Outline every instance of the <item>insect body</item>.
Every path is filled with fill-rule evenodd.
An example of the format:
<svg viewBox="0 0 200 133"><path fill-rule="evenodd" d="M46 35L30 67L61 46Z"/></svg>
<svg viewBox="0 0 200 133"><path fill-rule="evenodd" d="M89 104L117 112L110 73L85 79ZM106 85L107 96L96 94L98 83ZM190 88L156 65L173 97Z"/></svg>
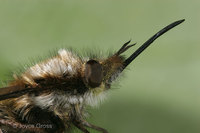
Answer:
<svg viewBox="0 0 200 133"><path fill-rule="evenodd" d="M179 20L167 26L157 33L146 42L128 58L124 58L121 54L134 45L129 45L130 41L126 43L115 53L107 58L82 58L71 51L63 49L59 50L57 56L32 66L19 76L14 76L15 80L10 83L8 87L2 88L0 90L0 132L7 133L59 133L70 132L72 126L76 127L85 133L90 133L86 128L91 128L99 131L103 133L108 133L107 130L89 123L85 119L87 115L85 108L88 105L92 105L101 100L110 88L112 83L127 66L146 48L157 38L169 30L183 22L185 20Z"/></svg>

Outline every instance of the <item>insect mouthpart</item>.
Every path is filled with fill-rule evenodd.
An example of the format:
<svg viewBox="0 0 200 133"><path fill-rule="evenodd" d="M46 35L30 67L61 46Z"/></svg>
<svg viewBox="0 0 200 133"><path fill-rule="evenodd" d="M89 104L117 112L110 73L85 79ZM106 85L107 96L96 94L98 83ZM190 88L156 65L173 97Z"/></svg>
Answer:
<svg viewBox="0 0 200 133"><path fill-rule="evenodd" d="M131 41L132 40L130 40L123 45L116 53L107 60L105 64L102 65L106 68L104 68L104 75L106 80L106 84L110 85L112 82L116 80L124 69L140 54L153 42L159 37L171 29L180 24L185 21L183 20L185 19L177 21L176 21L170 24L162 29L154 35L149 39L141 46L129 57L125 59L121 54L123 53L133 46L137 44L136 43L129 45Z"/></svg>
<svg viewBox="0 0 200 133"><path fill-rule="evenodd" d="M123 70L139 55L149 46L159 37L171 29L175 27L185 21L185 19L181 19L183 20L176 21L170 24L159 31L149 39L141 46L129 57L124 61L123 66ZM124 52L131 47L135 45L136 44L131 45L127 45L131 42L129 40L128 42L124 44L116 54L119 55Z"/></svg>

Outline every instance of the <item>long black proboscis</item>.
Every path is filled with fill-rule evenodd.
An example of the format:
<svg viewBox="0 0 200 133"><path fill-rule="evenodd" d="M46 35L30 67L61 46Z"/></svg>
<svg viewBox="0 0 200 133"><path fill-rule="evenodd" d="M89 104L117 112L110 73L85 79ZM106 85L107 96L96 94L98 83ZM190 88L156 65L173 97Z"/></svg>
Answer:
<svg viewBox="0 0 200 133"><path fill-rule="evenodd" d="M185 19L181 19L183 20L176 21L170 24L158 32L154 35L148 40L140 47L127 59L125 60L124 64L124 68L126 68L137 56L141 53L152 43L159 37L171 29L185 21Z"/></svg>

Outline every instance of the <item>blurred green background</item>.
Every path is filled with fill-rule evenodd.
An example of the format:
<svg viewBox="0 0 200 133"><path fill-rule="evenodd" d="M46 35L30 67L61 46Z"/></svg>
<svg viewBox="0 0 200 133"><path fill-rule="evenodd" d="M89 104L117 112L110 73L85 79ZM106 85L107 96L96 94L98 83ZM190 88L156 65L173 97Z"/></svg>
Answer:
<svg viewBox="0 0 200 133"><path fill-rule="evenodd" d="M19 65L27 62L31 58L46 55L54 49L72 47L80 50L90 48L98 48L103 51L112 50L118 50L120 46L131 38L133 42L137 42L137 45L126 53L128 57L132 52L157 31L174 21L185 18L185 22L161 37L129 66L129 70L125 71L125 76L121 79L120 84L117 88L110 91L110 95L106 101L96 109L89 109L91 116L88 121L105 128L111 133L199 133L200 131L200 65L200 0L120 0L41 0L0 0L0 75L1 81L5 81L9 80L8 75L9 69L17 69ZM75 133L80 132L76 129ZM97 132L90 130L93 133Z"/></svg>

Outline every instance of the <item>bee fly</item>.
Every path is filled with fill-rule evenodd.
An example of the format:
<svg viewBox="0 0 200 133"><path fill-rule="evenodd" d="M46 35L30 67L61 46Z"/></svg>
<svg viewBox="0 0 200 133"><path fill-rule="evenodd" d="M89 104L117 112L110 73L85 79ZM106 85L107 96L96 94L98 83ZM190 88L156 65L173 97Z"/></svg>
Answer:
<svg viewBox="0 0 200 133"><path fill-rule="evenodd" d="M84 133L89 133L87 127L104 133L108 133L108 131L102 128L89 123L86 120L86 111L85 109L87 105L91 105L102 99L111 87L112 83L127 66L144 50L155 40L164 33L183 22L185 20L180 20L170 24L158 32L148 40L140 47L128 58L124 58L122 54L135 44L129 45L130 41L126 42L117 52L107 58L90 58L92 57L83 58L79 56L71 51L63 49L59 50L57 56L44 61L33 66L20 75L14 76L14 80L5 88L0 88L0 132L5 133L59 133L70 132L72 127L76 127Z"/></svg>

